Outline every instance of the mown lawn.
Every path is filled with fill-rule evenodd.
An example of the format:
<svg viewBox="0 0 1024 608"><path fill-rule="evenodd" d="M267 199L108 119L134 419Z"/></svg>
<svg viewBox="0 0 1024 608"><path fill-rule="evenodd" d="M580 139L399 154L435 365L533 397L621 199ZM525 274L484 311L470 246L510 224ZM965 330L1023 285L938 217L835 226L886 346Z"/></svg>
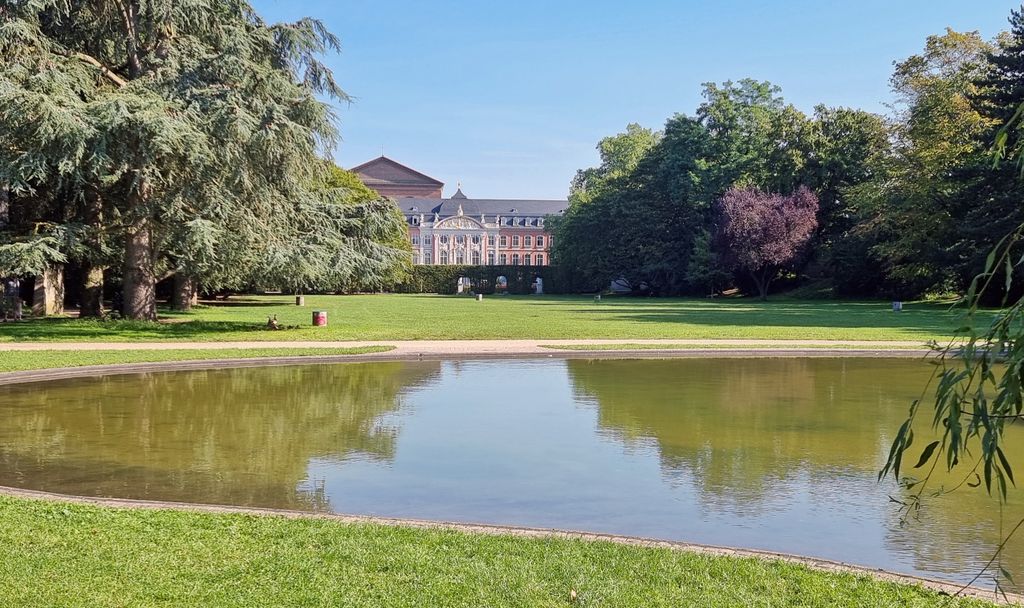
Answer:
<svg viewBox="0 0 1024 608"><path fill-rule="evenodd" d="M385 346L367 346L347 348L276 348L203 350L197 349L165 350L105 350L83 351L24 351L0 353L0 372L8 372L41 369L104 365L220 359L239 359L281 357L308 357L364 354L389 351L394 348Z"/></svg>
<svg viewBox="0 0 1024 608"><path fill-rule="evenodd" d="M193 606L213 607L345 606L352 607L606 606L610 607L857 606L870 607L989 606L976 600L952 599L915 587L885 583L860 575L823 573L783 562L705 556L668 550L631 547L604 542L477 535L456 532L241 515L220 515L170 511L124 510L0 497L0 606L36 607Z"/></svg>
<svg viewBox="0 0 1024 608"><path fill-rule="evenodd" d="M166 313L168 323L106 322L53 319L15 323L0 323L0 341L51 341L84 340L98 341L339 340L494 339L648 339L663 338L712 339L717 338L863 340L926 340L948 338L955 326L957 313L942 303L908 303L902 313L893 313L888 302L803 301L780 298L766 302L746 299L676 299L608 298L596 303L592 297L547 296L489 297L480 303L469 297L425 295L358 295L354 296L307 296L305 307L295 307L290 296L241 297L200 307L188 315ZM311 312L316 310L328 311L329 327L311 327ZM280 323L295 328L282 331L265 331L266 318L276 315Z"/></svg>

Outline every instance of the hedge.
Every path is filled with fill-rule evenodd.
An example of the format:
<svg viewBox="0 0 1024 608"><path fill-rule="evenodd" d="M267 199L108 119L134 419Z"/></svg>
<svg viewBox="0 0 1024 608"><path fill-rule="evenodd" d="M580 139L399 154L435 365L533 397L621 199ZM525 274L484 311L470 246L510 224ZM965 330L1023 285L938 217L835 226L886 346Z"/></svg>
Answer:
<svg viewBox="0 0 1024 608"><path fill-rule="evenodd" d="M532 294L535 278L542 277L544 292L554 294L571 293L573 289L572 281L556 266L464 265L416 265L406 280L393 287L393 291L399 293L427 293L450 294L457 293L459 277L469 277L473 293L495 294L498 277L504 276L507 281L507 294Z"/></svg>

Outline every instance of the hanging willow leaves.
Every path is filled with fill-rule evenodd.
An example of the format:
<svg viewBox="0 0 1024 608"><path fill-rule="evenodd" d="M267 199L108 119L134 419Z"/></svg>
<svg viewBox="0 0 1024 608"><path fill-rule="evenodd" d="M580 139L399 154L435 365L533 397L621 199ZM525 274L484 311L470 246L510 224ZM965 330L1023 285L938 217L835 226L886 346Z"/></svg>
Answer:
<svg viewBox="0 0 1024 608"><path fill-rule="evenodd" d="M940 445L940 441L936 440L929 444L924 450L921 455L919 460L914 468L920 468L926 464L930 459L932 455L936 448Z"/></svg>

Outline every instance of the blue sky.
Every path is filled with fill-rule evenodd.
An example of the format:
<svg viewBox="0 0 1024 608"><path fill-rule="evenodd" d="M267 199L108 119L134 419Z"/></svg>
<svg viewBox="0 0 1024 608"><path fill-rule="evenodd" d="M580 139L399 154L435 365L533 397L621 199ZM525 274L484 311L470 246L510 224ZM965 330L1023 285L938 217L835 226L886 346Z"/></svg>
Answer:
<svg viewBox="0 0 1024 608"><path fill-rule="evenodd" d="M884 112L891 97L887 83L894 62L921 50L926 36L951 28L980 31L987 39L1006 27L1006 18L1019 2L1000 0L899 0L695 1L519 0L511 2L329 0L253 0L258 12L269 21L293 20L306 15L320 18L343 40L343 53L326 60L355 103L338 107L342 139L334 158L347 168L380 155L382 145L386 155L446 182L446 197L460 180L468 196L495 198L564 198L575 170L597 163L596 143L600 138L621 131L630 121L658 129L674 113L692 114L700 101L700 83L750 77L778 84L787 100L808 113L818 103Z"/></svg>

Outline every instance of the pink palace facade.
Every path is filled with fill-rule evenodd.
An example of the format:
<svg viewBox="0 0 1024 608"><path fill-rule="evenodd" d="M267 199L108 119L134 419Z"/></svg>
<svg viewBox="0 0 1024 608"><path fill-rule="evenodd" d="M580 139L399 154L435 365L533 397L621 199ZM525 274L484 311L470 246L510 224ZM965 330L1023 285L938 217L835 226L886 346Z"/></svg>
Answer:
<svg viewBox="0 0 1024 608"><path fill-rule="evenodd" d="M468 198L460 188L449 198L442 198L444 183L382 156L351 169L371 189L394 200L406 219L415 264L434 265L508 265L545 266L549 264L552 238L545 226L545 218L562 214L569 204L566 200L525 200Z"/></svg>

